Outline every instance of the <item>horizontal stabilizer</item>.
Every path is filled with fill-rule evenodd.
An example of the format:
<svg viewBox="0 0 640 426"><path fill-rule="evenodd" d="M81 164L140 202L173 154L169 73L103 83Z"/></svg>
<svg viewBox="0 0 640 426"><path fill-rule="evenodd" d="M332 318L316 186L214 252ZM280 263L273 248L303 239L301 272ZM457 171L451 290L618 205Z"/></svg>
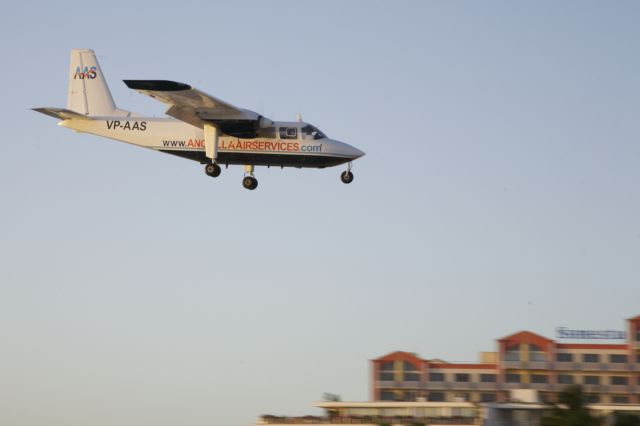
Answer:
<svg viewBox="0 0 640 426"><path fill-rule="evenodd" d="M88 116L66 109L62 108L44 107L39 108L33 108L33 110L52 117L62 120L72 119L77 119L92 120L92 118Z"/></svg>

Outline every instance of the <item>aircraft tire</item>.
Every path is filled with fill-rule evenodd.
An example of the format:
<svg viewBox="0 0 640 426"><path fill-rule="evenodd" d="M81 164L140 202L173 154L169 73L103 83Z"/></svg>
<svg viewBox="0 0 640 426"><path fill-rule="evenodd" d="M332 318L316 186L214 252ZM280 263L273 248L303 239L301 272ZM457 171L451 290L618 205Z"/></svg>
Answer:
<svg viewBox="0 0 640 426"><path fill-rule="evenodd" d="M258 180L251 176L246 176L245 178L244 176L242 183L244 188L251 190L255 190L256 189L258 185Z"/></svg>
<svg viewBox="0 0 640 426"><path fill-rule="evenodd" d="M353 174L349 171L346 171L342 173L340 177L342 182L346 184L348 184L352 182L354 178Z"/></svg>
<svg viewBox="0 0 640 426"><path fill-rule="evenodd" d="M205 166L205 173L209 176L214 177L218 177L221 173L221 169L219 165L215 163L210 163Z"/></svg>

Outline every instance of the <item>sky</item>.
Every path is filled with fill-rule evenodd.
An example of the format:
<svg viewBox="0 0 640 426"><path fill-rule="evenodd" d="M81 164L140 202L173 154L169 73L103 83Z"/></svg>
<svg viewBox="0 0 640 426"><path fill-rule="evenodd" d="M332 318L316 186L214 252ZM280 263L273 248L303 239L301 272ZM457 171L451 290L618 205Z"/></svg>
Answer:
<svg viewBox="0 0 640 426"><path fill-rule="evenodd" d="M166 2L6 2L0 20L2 148L0 169L0 424L16 426L252 425L260 414L320 414L310 405L328 391L348 400L368 400L368 360L399 349L450 361L477 361L477 352L494 350L495 339L525 329L553 338L556 326L583 329L623 329L625 318L640 314L640 54L640 3L633 1L484 1ZM94 48L118 107L160 117L164 106L125 87L122 79L168 79L185 82L235 105L254 110L276 120L294 120L297 112L331 137L358 147L368 154L354 163L354 182L346 186L338 180L344 166L320 170L256 168L260 188L249 192L241 187L242 167L229 167L215 181L204 174L201 164L58 127L53 119L29 110L41 106L65 107L70 48Z"/></svg>

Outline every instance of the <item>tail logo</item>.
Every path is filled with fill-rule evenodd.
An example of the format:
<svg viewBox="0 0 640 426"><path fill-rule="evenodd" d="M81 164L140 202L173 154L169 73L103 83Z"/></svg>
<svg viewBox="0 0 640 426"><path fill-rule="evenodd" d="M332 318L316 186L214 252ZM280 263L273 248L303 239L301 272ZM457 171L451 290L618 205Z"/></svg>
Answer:
<svg viewBox="0 0 640 426"><path fill-rule="evenodd" d="M82 69L78 66L76 69L73 79L95 79L97 76L97 67L94 66L89 68L90 67L85 67L81 70Z"/></svg>

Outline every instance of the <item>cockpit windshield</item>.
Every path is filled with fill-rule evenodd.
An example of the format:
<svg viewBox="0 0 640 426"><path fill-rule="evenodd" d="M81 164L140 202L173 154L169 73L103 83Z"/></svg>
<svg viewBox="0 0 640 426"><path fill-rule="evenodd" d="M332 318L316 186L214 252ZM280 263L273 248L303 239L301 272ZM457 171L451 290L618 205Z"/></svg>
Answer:
<svg viewBox="0 0 640 426"><path fill-rule="evenodd" d="M303 139L307 139L311 138L315 140L328 138L327 137L327 136L317 128L316 127L309 124L307 124L301 128L301 132L303 137Z"/></svg>

